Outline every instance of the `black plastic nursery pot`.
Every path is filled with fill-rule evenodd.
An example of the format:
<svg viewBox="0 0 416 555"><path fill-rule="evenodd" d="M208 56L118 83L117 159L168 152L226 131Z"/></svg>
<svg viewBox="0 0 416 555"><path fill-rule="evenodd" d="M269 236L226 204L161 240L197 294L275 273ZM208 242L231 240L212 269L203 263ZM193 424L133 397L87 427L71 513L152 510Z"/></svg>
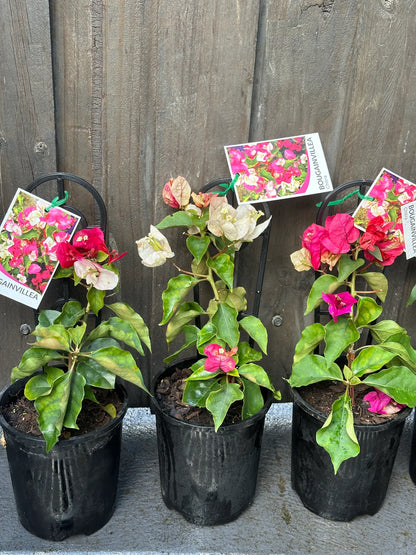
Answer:
<svg viewBox="0 0 416 555"><path fill-rule="evenodd" d="M349 521L360 515L373 515L378 512L384 502L402 432L407 417L411 412L410 408L403 409L396 417L380 424L372 425L355 425L354 427L360 447L359 455L343 462L335 475L329 455L323 448L316 443L316 432L326 420L326 416L306 403L295 389L294 392L292 431L291 479L293 488L297 493L306 508L324 518L335 521Z"/></svg>
<svg viewBox="0 0 416 555"><path fill-rule="evenodd" d="M416 412L415 410L414 419L412 436L410 456L409 469L410 476L413 482L416 484Z"/></svg>
<svg viewBox="0 0 416 555"><path fill-rule="evenodd" d="M167 507L176 510L187 520L198 525L219 525L235 520L253 501L255 494L265 417L272 401L272 395L267 395L264 407L253 417L235 424L220 427L216 433L213 427L197 425L179 420L164 413L154 395L156 387L159 381L173 372L175 368L186 368L195 361L186 360L171 365L154 380L152 404L156 416L157 438L162 497Z"/></svg>
<svg viewBox="0 0 416 555"><path fill-rule="evenodd" d="M27 379L22 379L4 389L0 399L0 422L5 436L9 466L17 510L21 524L31 533L41 538L56 541L78 534L91 534L104 526L114 513L117 490L121 442L122 424L127 408L127 394L122 386L117 385L117 392L123 403L122 409L113 420L98 430L82 435L61 440L46 454L45 439L26 434L12 427L1 414L1 410L24 386Z"/></svg>

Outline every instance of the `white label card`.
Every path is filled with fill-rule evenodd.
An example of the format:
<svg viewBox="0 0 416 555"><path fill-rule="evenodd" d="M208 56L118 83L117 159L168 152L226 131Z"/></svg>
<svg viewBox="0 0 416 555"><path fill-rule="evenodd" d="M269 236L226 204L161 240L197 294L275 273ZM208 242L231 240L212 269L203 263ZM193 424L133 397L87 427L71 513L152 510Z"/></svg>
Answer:
<svg viewBox="0 0 416 555"><path fill-rule="evenodd" d="M56 251L58 243L70 239L80 218L58 206L51 207L51 202L42 199L22 189L18 189L7 211L0 228L0 294L37 310L58 265Z"/></svg>

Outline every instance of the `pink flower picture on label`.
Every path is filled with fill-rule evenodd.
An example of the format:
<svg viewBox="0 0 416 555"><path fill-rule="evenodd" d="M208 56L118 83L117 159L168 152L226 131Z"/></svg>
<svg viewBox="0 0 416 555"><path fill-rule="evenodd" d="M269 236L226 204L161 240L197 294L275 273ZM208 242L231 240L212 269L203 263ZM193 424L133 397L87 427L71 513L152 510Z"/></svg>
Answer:
<svg viewBox="0 0 416 555"><path fill-rule="evenodd" d="M234 187L239 203L249 203L264 202L292 197L319 193L332 190L332 185L318 133L304 135L224 147L230 171L233 178L238 174Z"/></svg>
<svg viewBox="0 0 416 555"><path fill-rule="evenodd" d="M0 230L0 294L1 294L34 308L38 307L58 264L56 250L59 243L70 238L79 220L78 217L57 206L51 207L51 203L21 189L18 189L2 223Z"/></svg>
<svg viewBox="0 0 416 555"><path fill-rule="evenodd" d="M409 181L388 170L383 168L371 186L366 194L366 199L362 200L353 216L356 227L366 230L375 218L382 218L385 224L389 224L390 233L393 230L399 244L404 246L403 223L401 207L415 200L416 200L416 185Z"/></svg>

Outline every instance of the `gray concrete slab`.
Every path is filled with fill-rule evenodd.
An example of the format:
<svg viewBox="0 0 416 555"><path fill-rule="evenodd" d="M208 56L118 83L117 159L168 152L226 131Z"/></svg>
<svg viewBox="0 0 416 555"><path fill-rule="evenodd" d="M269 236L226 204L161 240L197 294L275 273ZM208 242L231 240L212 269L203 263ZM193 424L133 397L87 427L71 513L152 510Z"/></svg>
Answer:
<svg viewBox="0 0 416 555"><path fill-rule="evenodd" d="M57 553L69 555L105 553L120 554L304 554L325 554L342 553L416 555L416 488L408 474L408 465L412 420L407 421L384 507L377 515L360 517L349 523L332 522L321 518L306 510L290 485L290 454L291 404L275 404L267 414L256 498L253 504L234 522L219 527L198 527L187 522L177 513L166 508L160 496L154 417L148 409L129 409L124 424L119 496L114 516L106 526L93 535L73 537L58 543L38 539L26 531L18 521L7 465L6 452L0 447L0 554L34 554Z"/></svg>

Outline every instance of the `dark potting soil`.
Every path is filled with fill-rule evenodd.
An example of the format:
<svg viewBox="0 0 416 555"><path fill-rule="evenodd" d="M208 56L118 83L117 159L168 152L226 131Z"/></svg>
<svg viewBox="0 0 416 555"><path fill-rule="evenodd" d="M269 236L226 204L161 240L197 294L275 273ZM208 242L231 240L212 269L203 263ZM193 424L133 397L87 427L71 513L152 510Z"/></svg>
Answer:
<svg viewBox="0 0 416 555"><path fill-rule="evenodd" d="M33 401L29 401L22 393L18 396L14 397L2 410L3 415L10 425L24 433L33 435L38 437L42 435L38 423L38 415ZM77 420L78 430L75 429L63 428L60 438L65 439L74 436L79 436L98 429L102 427L112 420L112 417L97 404L87 399L84 399L81 411ZM108 404L113 404L118 414L123 405L118 396L116 391L112 390L95 389L94 393L99 403L105 406Z"/></svg>
<svg viewBox="0 0 416 555"><path fill-rule="evenodd" d="M332 405L345 391L345 386L339 382L321 382L297 389L299 393L307 403L326 415L329 415ZM395 414L391 415L381 415L368 411L369 403L363 400L364 396L373 389L366 386L356 386L354 390L353 415L355 424L376 424L383 423L387 420L395 417Z"/></svg>
<svg viewBox="0 0 416 555"><path fill-rule="evenodd" d="M171 375L162 379L158 384L155 391L155 396L160 406L165 413L180 420L203 426L214 426L213 418L210 412L206 409L187 404L182 401L183 392L186 384L186 379L191 375L192 371L188 368L176 368ZM242 403L241 401L232 404L224 421L223 425L230 425L241 421Z"/></svg>

